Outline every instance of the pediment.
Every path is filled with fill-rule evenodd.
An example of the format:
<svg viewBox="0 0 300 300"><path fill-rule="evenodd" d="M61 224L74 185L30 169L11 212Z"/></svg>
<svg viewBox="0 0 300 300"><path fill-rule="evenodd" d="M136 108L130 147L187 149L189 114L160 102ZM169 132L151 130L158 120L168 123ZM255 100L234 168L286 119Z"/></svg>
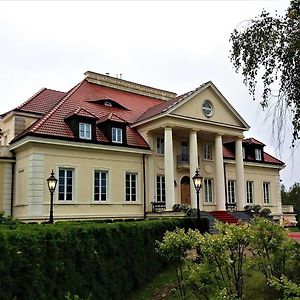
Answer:
<svg viewBox="0 0 300 300"><path fill-rule="evenodd" d="M169 114L195 120L203 121L211 123L215 123L249 129L249 126L244 120L232 106L218 90L214 85L210 82L200 89L196 91L178 105L175 106L169 113ZM212 112L210 111L210 107L212 108Z"/></svg>

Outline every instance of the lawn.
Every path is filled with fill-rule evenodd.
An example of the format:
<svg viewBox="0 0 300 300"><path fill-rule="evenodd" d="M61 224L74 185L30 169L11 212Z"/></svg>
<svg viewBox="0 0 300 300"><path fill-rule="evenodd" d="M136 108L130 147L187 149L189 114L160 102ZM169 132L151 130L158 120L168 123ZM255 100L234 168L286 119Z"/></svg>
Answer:
<svg viewBox="0 0 300 300"><path fill-rule="evenodd" d="M170 267L164 271L154 278L149 284L138 290L137 290L126 299L128 300L158 300L162 299L167 300L180 300L180 295L177 286L176 276L174 267ZM272 289L265 285L264 277L258 272L253 271L246 276L244 289L246 295L245 300L273 300L278 298ZM187 291L186 300L196 300L197 298L189 291Z"/></svg>

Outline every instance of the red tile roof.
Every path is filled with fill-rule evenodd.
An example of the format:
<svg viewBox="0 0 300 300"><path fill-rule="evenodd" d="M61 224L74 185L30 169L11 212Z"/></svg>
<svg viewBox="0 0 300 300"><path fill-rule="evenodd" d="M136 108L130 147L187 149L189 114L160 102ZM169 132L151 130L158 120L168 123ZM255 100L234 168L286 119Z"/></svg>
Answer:
<svg viewBox="0 0 300 300"><path fill-rule="evenodd" d="M112 120L125 122L129 124L135 122L138 117L145 112L149 108L165 101L128 92L97 85L84 80L76 86L65 95L61 101L39 120L30 127L22 134L17 139L25 135L35 135L60 138L73 139L74 136L69 126L66 123L64 119L75 113L92 115L101 120L110 118ZM149 146L136 130L128 127L127 130L127 144L132 147L149 148ZM105 99L105 98L113 100L120 105L120 107L108 106L98 101L91 101L97 99ZM97 141L101 143L107 143L107 140L99 128L96 131ZM77 107L75 111L73 107Z"/></svg>
<svg viewBox="0 0 300 300"><path fill-rule="evenodd" d="M263 161L261 162L255 161L254 157L248 154L246 158L246 161L251 161L261 163L273 164L280 165L284 165L284 162L281 161L267 153L263 151ZM228 142L223 144L223 157L226 159L235 159L235 154L233 148L231 147L234 142ZM244 139L243 143L250 144L262 145L264 146L265 145L261 142L253 138L247 138L249 139Z"/></svg>
<svg viewBox="0 0 300 300"><path fill-rule="evenodd" d="M25 102L16 108L16 110L19 110L27 112L43 114L47 113L50 109L54 107L65 95L66 93L49 89L43 88Z"/></svg>
<svg viewBox="0 0 300 300"><path fill-rule="evenodd" d="M251 138L244 139L244 142L248 144L253 144L258 145L265 146L265 144L259 141L254 138L251 137Z"/></svg>
<svg viewBox="0 0 300 300"><path fill-rule="evenodd" d="M168 101L165 101L155 106L151 107L142 114L137 120L137 122L143 121L150 118L160 114L166 112L185 99L194 93L198 90L204 87L208 82L201 85L195 89L179 96L175 97L175 98Z"/></svg>
<svg viewBox="0 0 300 300"><path fill-rule="evenodd" d="M125 120L119 117L113 113L109 113L111 114L108 114L104 116L99 118L97 122L97 124L102 123L108 120L121 123L128 123Z"/></svg>
<svg viewBox="0 0 300 300"><path fill-rule="evenodd" d="M76 109L67 116L66 118L73 116L80 116L87 117L95 119L97 119L97 116L96 116L90 112L86 110L81 107L79 107Z"/></svg>

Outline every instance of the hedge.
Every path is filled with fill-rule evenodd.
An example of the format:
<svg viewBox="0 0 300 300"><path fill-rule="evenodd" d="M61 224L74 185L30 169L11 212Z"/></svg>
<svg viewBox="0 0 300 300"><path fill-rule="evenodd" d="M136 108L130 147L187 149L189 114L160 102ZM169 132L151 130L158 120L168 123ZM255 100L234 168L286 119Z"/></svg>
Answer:
<svg viewBox="0 0 300 300"><path fill-rule="evenodd" d="M176 227L195 228L195 219L183 218L185 219L168 219L160 220L110 223L106 224L93 222L48 224L40 225L19 225L10 229L6 226L0 229L0 299L20 299L24 300L29 299L49 300L65 299L66 294L77 295L81 298L102 300L123 299L129 292L145 283L166 266L166 262L159 257L155 250L155 240L161 240L166 230L172 230Z"/></svg>

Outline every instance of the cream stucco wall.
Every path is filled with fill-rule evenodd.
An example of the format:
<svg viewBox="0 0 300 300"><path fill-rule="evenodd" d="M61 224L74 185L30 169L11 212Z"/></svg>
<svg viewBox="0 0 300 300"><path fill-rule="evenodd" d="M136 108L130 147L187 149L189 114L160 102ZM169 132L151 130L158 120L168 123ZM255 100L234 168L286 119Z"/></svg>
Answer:
<svg viewBox="0 0 300 300"><path fill-rule="evenodd" d="M246 190L246 181L254 181L254 204L258 204L264 207L270 208L273 214L281 213L281 200L280 192L279 172L279 168L270 165L260 166L257 164L252 164L246 162L244 166L245 176L245 192ZM235 165L230 163L231 164L226 164L226 180L236 180ZM270 182L270 203L266 205L263 201L263 182Z"/></svg>
<svg viewBox="0 0 300 300"><path fill-rule="evenodd" d="M0 127L2 130L3 136L0 141L1 141L0 145L8 145L15 137L26 129L34 123L38 118L36 117L26 115L26 114L11 112L6 116L2 119L0 119Z"/></svg>
<svg viewBox="0 0 300 300"><path fill-rule="evenodd" d="M4 211L5 213L9 215L11 211L11 191L12 185L11 187L12 181L12 162L4 161L0 161L0 212Z"/></svg>
<svg viewBox="0 0 300 300"><path fill-rule="evenodd" d="M143 217L143 173L142 154L136 154L123 152L89 149L82 149L75 147L32 145L21 151L17 151L16 176L16 191L14 212L16 217L23 219L42 219L46 220L49 214L49 209L50 197L46 181L53 168L57 178L59 167L74 169L74 197L73 201L67 202L58 201L58 189L56 189L54 196L54 214L56 219L63 218L124 217ZM108 199L106 203L93 202L93 182L94 170L108 170L109 185L108 183ZM138 185L137 196L137 201L131 203L125 202L125 172L133 172L137 174ZM35 164L31 163L34 159Z"/></svg>

